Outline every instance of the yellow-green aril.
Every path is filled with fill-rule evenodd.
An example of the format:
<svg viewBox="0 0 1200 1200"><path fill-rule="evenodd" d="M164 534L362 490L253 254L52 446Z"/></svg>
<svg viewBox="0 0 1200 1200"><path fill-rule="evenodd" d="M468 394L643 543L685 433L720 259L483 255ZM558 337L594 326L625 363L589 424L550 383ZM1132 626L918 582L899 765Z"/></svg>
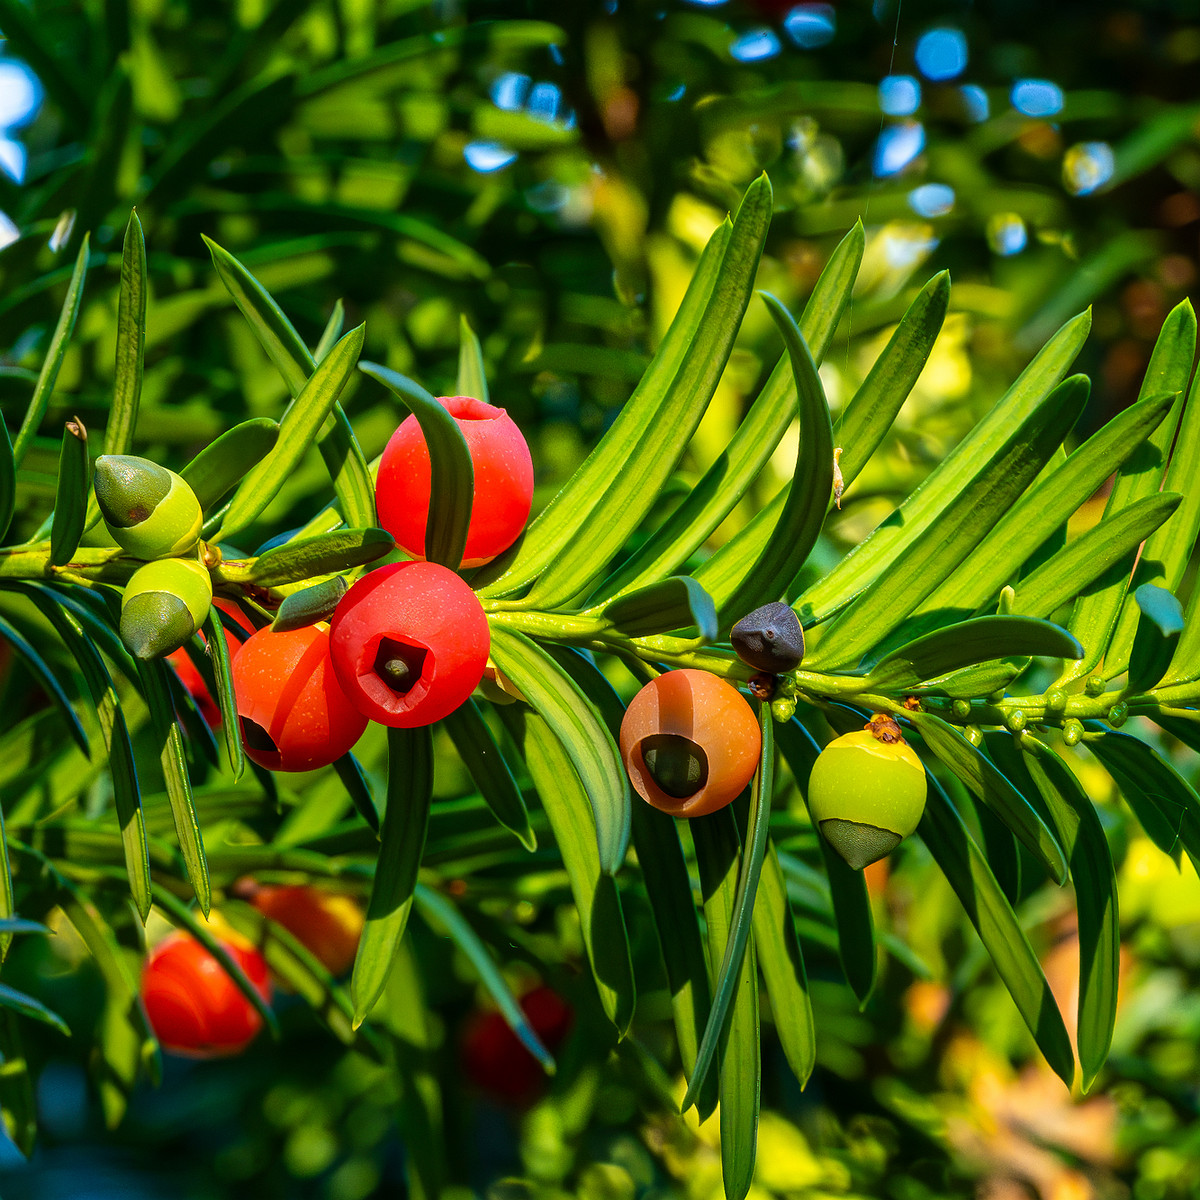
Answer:
<svg viewBox="0 0 1200 1200"><path fill-rule="evenodd" d="M924 809L927 792L926 776L921 761L904 739L896 721L880 713L864 729L837 737L824 748L813 766L808 785L808 803L813 822L837 853L854 869L861 869L885 856L916 829Z"/></svg>
<svg viewBox="0 0 1200 1200"><path fill-rule="evenodd" d="M201 506L192 488L177 474L147 459L128 455L102 455L95 462L94 491L106 527L117 544L131 555L148 560L185 554L197 544L203 521Z"/></svg>
<svg viewBox="0 0 1200 1200"><path fill-rule="evenodd" d="M123 593L119 628L122 641L131 654L143 661L163 657L182 647L202 625L207 616L212 599L212 585L208 570L195 558L167 558L148 563L133 574Z"/></svg>

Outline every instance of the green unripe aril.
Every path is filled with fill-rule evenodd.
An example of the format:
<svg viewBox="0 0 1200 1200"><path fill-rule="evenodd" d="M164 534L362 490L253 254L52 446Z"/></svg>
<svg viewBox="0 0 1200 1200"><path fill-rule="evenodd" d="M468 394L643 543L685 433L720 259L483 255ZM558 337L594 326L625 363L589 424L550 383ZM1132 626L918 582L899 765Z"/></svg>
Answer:
<svg viewBox="0 0 1200 1200"><path fill-rule="evenodd" d="M200 504L191 488L179 475L143 458L126 455L103 455L96 459L94 481L95 495L106 526L116 543L133 556L149 560L183 554L192 549L199 539L203 518Z"/></svg>
<svg viewBox="0 0 1200 1200"><path fill-rule="evenodd" d="M145 660L163 657L184 645L206 619L212 599L212 585L208 570L195 559L167 558L148 563L137 571L126 586L122 599L120 633L123 643L134 657Z"/></svg>
<svg viewBox="0 0 1200 1200"><path fill-rule="evenodd" d="M926 801L926 776L919 758L901 737L899 727L889 718L876 717L866 729L840 736L826 746L815 762L809 781L808 801L812 819L828 842L851 867L858 870L887 855L917 827Z"/></svg>
<svg viewBox="0 0 1200 1200"><path fill-rule="evenodd" d="M803 659L805 648L803 631L796 613L785 603L773 602L752 611L734 625L730 638L733 649L743 661L757 670L773 674L781 674L797 667Z"/></svg>

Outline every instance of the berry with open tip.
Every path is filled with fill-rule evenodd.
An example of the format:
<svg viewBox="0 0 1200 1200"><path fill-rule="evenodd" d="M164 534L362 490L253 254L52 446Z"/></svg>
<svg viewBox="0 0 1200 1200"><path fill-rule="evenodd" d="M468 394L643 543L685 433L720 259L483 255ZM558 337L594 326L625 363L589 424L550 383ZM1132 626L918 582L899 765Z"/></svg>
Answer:
<svg viewBox="0 0 1200 1200"><path fill-rule="evenodd" d="M331 664L328 627L322 624L285 632L262 628L243 644L233 663L232 670L245 753L256 763L273 770L306 771L329 765L349 751L366 729L367 719L351 703L339 683Z"/></svg>
<svg viewBox="0 0 1200 1200"><path fill-rule="evenodd" d="M631 701L620 728L620 751L634 788L649 804L672 815L690 817L705 815L728 805L751 781L761 756L761 731L750 705L733 686L709 672L691 669L668 671L644 686Z"/></svg>
<svg viewBox="0 0 1200 1200"><path fill-rule="evenodd" d="M431 724L454 711L470 697L482 678L491 645L487 618L473 590L453 571L434 563L415 561L388 565L373 571L355 583L338 604L331 621L332 663L347 696L362 714L388 727L410 728Z"/></svg>

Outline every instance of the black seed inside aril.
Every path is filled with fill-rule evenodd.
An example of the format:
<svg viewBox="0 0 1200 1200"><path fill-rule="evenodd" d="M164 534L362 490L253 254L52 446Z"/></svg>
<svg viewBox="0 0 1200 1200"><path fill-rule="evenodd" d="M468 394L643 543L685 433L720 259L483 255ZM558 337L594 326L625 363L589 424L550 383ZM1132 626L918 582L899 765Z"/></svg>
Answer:
<svg viewBox="0 0 1200 1200"><path fill-rule="evenodd" d="M678 734L662 733L647 737L641 743L641 754L648 773L661 791L674 799L686 799L702 789L708 781L708 759L703 749L691 739Z"/></svg>
<svg viewBox="0 0 1200 1200"><path fill-rule="evenodd" d="M798 618L790 606L781 602L773 602L752 611L744 617L733 627L730 640L735 651L744 662L760 671L778 674L794 669L803 659L805 647L803 631Z"/></svg>
<svg viewBox="0 0 1200 1200"><path fill-rule="evenodd" d="M278 747L265 728L256 722L244 717L240 717L244 745L251 750L264 753L278 753Z"/></svg>
<svg viewBox="0 0 1200 1200"><path fill-rule="evenodd" d="M414 687L421 677L428 651L423 648L410 645L385 637L380 643L373 666L375 672L391 690L400 695L406 694Z"/></svg>

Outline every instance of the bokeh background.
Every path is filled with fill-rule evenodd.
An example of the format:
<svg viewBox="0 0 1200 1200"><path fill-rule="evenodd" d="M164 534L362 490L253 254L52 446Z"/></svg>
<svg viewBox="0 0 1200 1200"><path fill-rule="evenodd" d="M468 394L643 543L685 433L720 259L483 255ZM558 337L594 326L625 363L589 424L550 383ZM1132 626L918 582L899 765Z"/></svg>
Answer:
<svg viewBox="0 0 1200 1200"><path fill-rule="evenodd" d="M1133 400L1162 317L1197 286L1200 239L1200 6L1193 0L1063 2L659 0L0 0L0 408L15 424L31 391L83 233L91 231L91 263L79 322L50 410L101 427L113 371L121 235L134 204L146 229L151 290L139 452L176 466L241 416L279 412L283 384L211 269L202 232L240 256L313 343L339 299L351 324L367 321L366 353L443 394L454 384L461 313L481 336L492 393L528 434L545 500L595 442L631 391L679 301L700 247L754 177L769 173L777 209L758 283L797 308L838 240L860 218L868 241L857 292L821 372L833 410L855 389L918 287L941 268L953 275L950 317L890 440L851 488L813 566L832 563L925 475L1068 316L1093 305L1092 335L1079 365L1094 381L1085 434ZM4 977L59 1010L79 1036L30 1030L42 1138L30 1162L0 1141L0 1192L6 1200L101 1200L144 1197L362 1200L412 1195L707 1200L721 1195L715 1126L676 1117L666 988L642 995L633 1038L614 1048L590 1020L577 925L559 863L502 852L444 863L468 862L474 921L511 932L513 982L548 978L578 1009L557 1079L518 1105L486 1093L463 1075L463 1031L484 995L469 967L435 926L416 919L390 995L402 1062L344 1050L297 999L280 1004L285 1037L226 1063L168 1062L162 1087L137 1090L119 1127L108 1131L92 1087L88 1032L102 1020L100 978L71 931L18 942ZM755 1197L1173 1198L1200 1195L1200 879L1154 850L1086 759L1082 767L1117 854L1124 942L1122 1006L1110 1065L1089 1097L1070 1097L1041 1060L944 879L916 843L870 877L883 954L880 984L863 1011L842 977L817 845L794 793L779 836L818 1008L819 1069L803 1094L768 1040ZM727 372L677 480L683 491L717 455L782 348L764 307L752 305ZM1033 890L1019 910L1067 1014L1078 954L1069 897ZM379 453L401 414L378 386L361 378L342 399L369 459ZM326 500L327 476L314 456L266 512L263 538L301 523ZM25 459L28 533L52 500L59 442L45 439ZM662 978L638 880L623 882L640 978ZM448 847L471 785L440 741L438 797ZM30 680L11 664L0 697L34 754L48 729L26 713ZM19 757L0 757L0 800L7 809L31 787ZM311 824L336 790L315 785L293 801ZM784 439L765 495L790 475L796 441ZM747 521L761 496L751 495L717 533L717 543ZM1195 777L1196 755L1172 744L1180 768Z"/></svg>

